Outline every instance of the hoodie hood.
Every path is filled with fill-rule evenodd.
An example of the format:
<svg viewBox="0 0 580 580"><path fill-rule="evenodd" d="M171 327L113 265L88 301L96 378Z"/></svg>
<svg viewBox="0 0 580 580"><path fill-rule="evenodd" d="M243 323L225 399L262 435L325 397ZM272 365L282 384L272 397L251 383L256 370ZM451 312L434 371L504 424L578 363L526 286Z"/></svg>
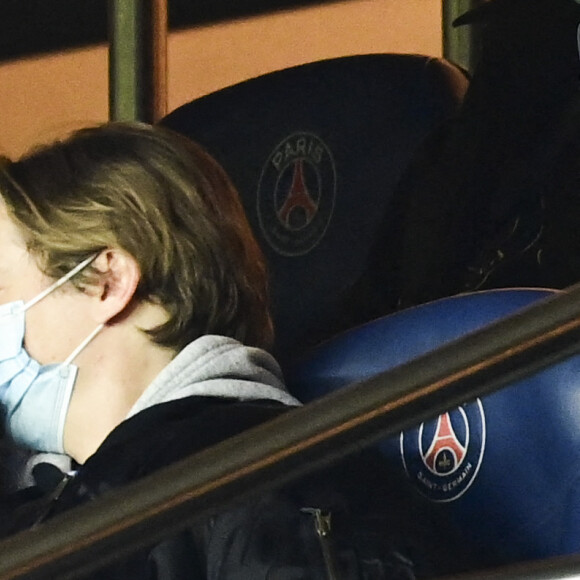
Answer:
<svg viewBox="0 0 580 580"><path fill-rule="evenodd" d="M231 338L220 336L208 335L199 338L184 348L161 372L147 388L130 411L128 418L153 405L192 396L197 396L231 398L239 400L274 400L290 406L297 406L301 403L287 392L279 365L271 355L262 349L246 346Z"/></svg>

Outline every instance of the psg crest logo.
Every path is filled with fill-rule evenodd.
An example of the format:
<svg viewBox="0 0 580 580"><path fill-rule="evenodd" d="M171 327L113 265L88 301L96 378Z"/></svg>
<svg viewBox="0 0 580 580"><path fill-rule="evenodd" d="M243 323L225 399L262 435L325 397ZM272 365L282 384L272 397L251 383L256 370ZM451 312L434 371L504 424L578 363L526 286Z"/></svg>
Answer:
<svg viewBox="0 0 580 580"><path fill-rule="evenodd" d="M484 456L486 430L484 408L479 398L473 403L465 405L439 416L436 420L422 424L417 428L400 434L400 449L405 471L422 494L434 501L445 502L454 501L463 495L474 481L479 471Z"/></svg>
<svg viewBox="0 0 580 580"><path fill-rule="evenodd" d="M257 195L257 208L260 227L270 246L281 255L290 256L299 256L307 253L317 245L323 237L330 222L334 208L336 189L336 174L334 162L331 152L324 142L312 133L295 133L286 138L274 148L262 170Z"/></svg>

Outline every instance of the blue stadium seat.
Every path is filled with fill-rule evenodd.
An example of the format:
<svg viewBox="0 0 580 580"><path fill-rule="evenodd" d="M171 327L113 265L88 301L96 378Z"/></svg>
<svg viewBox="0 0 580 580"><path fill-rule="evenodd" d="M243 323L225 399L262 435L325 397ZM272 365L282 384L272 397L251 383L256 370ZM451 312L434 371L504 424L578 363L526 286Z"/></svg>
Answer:
<svg viewBox="0 0 580 580"><path fill-rule="evenodd" d="M440 505L459 527L467 544L483 555L482 565L491 566L580 552L580 356L576 356L472 403L464 405L391 439L381 442L380 447L390 463L421 493ZM335 337L312 350L288 376L291 391L306 401L391 368L550 295L550 290L510 289L485 291L446 298L392 314Z"/></svg>
<svg viewBox="0 0 580 580"><path fill-rule="evenodd" d="M263 75L187 103L168 115L161 123L199 142L225 167L240 192L250 222L269 263L274 317L277 330L277 355L282 357L339 329L365 321L364 304L349 303L350 292L365 271L371 247L379 237L392 193L416 150L428 134L456 111L466 90L468 81L462 71L444 60L416 55L372 54L324 60Z"/></svg>

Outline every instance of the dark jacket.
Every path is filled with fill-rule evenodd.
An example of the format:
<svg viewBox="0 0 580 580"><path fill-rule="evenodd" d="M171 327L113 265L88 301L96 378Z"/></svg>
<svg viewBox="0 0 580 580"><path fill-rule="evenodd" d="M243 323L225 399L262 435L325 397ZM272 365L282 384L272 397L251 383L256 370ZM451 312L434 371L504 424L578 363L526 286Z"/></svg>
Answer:
<svg viewBox="0 0 580 580"><path fill-rule="evenodd" d="M110 580L243 579L330 579L329 567L338 570L337 579L407 579L433 576L466 568L452 533L447 529L432 505L411 494L391 476L377 455L370 450L277 491L262 495L205 520L162 542L92 574L89 578ZM28 499L18 507L11 518L4 518L6 534L15 532L101 495L108 490L136 480L189 455L285 412L287 407L272 401L239 402L234 400L205 397L191 397L150 407L119 425L65 486L56 499L50 499L50 490L58 483L42 481L37 489L24 493ZM331 513L331 529L326 538L317 533L317 526L326 524ZM37 466L37 478L43 480L43 469Z"/></svg>
<svg viewBox="0 0 580 580"><path fill-rule="evenodd" d="M517 286L562 288L580 281L580 236L578 226L580 170L580 64L576 31L580 22L580 5L572 0L490 0L480 10L481 55L458 115L429 137L400 182L383 225L384 237L376 245L365 279L361 281L353 299L366 305L368 318L466 291Z"/></svg>

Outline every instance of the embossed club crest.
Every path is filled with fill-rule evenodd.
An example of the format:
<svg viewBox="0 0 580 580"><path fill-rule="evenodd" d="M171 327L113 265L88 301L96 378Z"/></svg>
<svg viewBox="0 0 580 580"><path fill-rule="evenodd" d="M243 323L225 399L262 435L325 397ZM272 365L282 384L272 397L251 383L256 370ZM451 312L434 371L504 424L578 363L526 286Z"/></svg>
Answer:
<svg viewBox="0 0 580 580"><path fill-rule="evenodd" d="M400 440L401 457L407 474L421 493L433 501L446 502L456 500L464 494L474 481L480 469L484 454L486 433L485 416L482 403L479 399L473 403L461 406L454 410L441 415L436 420L422 424L417 428L401 433Z"/></svg>
<svg viewBox="0 0 580 580"><path fill-rule="evenodd" d="M294 133L277 145L269 157L262 171L257 194L257 207L259 222L263 233L270 246L281 255L294 256L306 254L318 244L324 235L333 213L336 191L336 171L331 152L324 142L312 133Z"/></svg>

